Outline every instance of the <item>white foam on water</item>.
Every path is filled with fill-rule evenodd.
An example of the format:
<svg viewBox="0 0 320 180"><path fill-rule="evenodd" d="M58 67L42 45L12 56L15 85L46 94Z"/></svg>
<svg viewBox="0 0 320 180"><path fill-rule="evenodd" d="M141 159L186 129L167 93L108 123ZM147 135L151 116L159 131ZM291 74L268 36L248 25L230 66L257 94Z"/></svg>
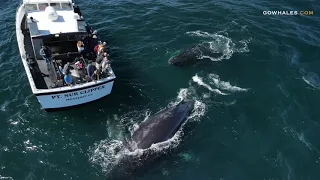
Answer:
<svg viewBox="0 0 320 180"><path fill-rule="evenodd" d="M94 147L90 149L91 153L91 157L90 155L89 161L100 166L101 166L103 172L104 172L108 173L112 168L114 166L119 163L119 162L123 156L125 150L124 147L123 142L119 140L110 140L112 141L107 140L103 140L98 143L94 145Z"/></svg>
<svg viewBox="0 0 320 180"><path fill-rule="evenodd" d="M252 39L241 40L238 42L233 42L231 38L227 37L228 33L223 31L224 36L220 32L212 34L204 31L196 30L198 31L190 31L185 34L195 37L205 38L208 39L208 40L198 45L206 47L213 53L220 53L221 55L217 57L213 57L209 55L203 54L198 58L201 59L209 59L212 61L220 61L224 59L230 59L232 56L234 52L241 53L249 52L248 44L251 40ZM240 46L241 47L236 47L236 46Z"/></svg>
<svg viewBox="0 0 320 180"><path fill-rule="evenodd" d="M214 89L209 85L204 82L203 79L196 74L196 75L192 77L193 82L197 83L199 86L203 86L204 87L210 91L216 93L216 94L225 95L229 95L225 93L220 91L219 89Z"/></svg>
<svg viewBox="0 0 320 180"><path fill-rule="evenodd" d="M208 93L204 93L202 96L203 99L208 99L212 96Z"/></svg>
<svg viewBox="0 0 320 180"><path fill-rule="evenodd" d="M179 91L177 96L176 99L175 99L168 103L167 109L168 108L169 108L178 104L185 99L191 98L190 97L190 92L191 94L190 88L181 88Z"/></svg>
<svg viewBox="0 0 320 180"><path fill-rule="evenodd" d="M29 141L31 140L26 140L28 141L24 141L24 144L27 151L34 151L38 149L38 147L34 145Z"/></svg>
<svg viewBox="0 0 320 180"><path fill-rule="evenodd" d="M309 85L316 89L320 89L320 79L318 75L312 72L309 72L307 75L302 77L303 80Z"/></svg>
<svg viewBox="0 0 320 180"><path fill-rule="evenodd" d="M206 104L200 101L196 100L194 107L194 110L193 111L188 118L188 121L200 121L201 117L203 117L206 111Z"/></svg>
<svg viewBox="0 0 320 180"><path fill-rule="evenodd" d="M298 134L298 137L300 141L304 144L305 144L312 152L313 148L312 144L308 142L305 138L303 131L301 134Z"/></svg>
<svg viewBox="0 0 320 180"><path fill-rule="evenodd" d="M239 43L243 45L242 46L241 48L236 48L235 47L234 52L242 53L245 53L250 51L248 47L248 45L252 39L253 38L250 38L246 40L240 40Z"/></svg>
<svg viewBox="0 0 320 180"><path fill-rule="evenodd" d="M180 90L176 99L180 102L181 101L187 97L188 93L188 89L184 88L180 89Z"/></svg>
<svg viewBox="0 0 320 180"><path fill-rule="evenodd" d="M9 103L8 101L5 101L1 106L0 110L2 111L6 111L6 107L10 104Z"/></svg>
<svg viewBox="0 0 320 180"><path fill-rule="evenodd" d="M13 178L11 177L5 177L0 175L0 180L13 180Z"/></svg>
<svg viewBox="0 0 320 180"><path fill-rule="evenodd" d="M212 73L208 75L208 78L212 80L212 81L208 83L215 85L218 88L222 90L224 90L232 92L245 92L249 90L249 89L231 85L229 82L222 81L218 75Z"/></svg>

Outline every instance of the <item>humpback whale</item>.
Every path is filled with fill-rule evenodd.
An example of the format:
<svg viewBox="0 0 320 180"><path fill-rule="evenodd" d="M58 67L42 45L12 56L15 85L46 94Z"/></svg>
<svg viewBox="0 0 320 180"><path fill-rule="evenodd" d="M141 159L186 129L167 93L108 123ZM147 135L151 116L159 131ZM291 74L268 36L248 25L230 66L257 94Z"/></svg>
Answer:
<svg viewBox="0 0 320 180"><path fill-rule="evenodd" d="M181 66L189 65L195 63L200 60L198 58L202 55L202 51L200 50L198 46L195 47L186 49L185 49L178 54L172 57L168 60L168 63L172 65Z"/></svg>
<svg viewBox="0 0 320 180"><path fill-rule="evenodd" d="M223 58L225 54L221 51L214 50L209 46L205 44L199 44L194 47L185 49L183 50L179 53L169 59L168 62L169 64L179 66L184 66L194 64L198 62L202 59L207 58L215 58L220 59L218 58Z"/></svg>
<svg viewBox="0 0 320 180"><path fill-rule="evenodd" d="M143 154L138 156L131 156L130 154L123 156L116 166L112 167L108 175L108 180L136 179L137 176L142 175L145 171L144 167L148 166L149 167L153 165L152 163L155 159L159 159L162 155L166 153L165 151L158 152L154 152L150 147L154 144L158 143L163 142L173 137L187 119L192 112L194 108L195 100L189 100L187 101L183 101L176 105L172 107L162 110L155 114L151 116L146 120L142 122L139 126L133 133L131 137L126 140L125 146L128 150L133 152L138 149L143 149ZM117 149L121 153L121 149Z"/></svg>
<svg viewBox="0 0 320 180"><path fill-rule="evenodd" d="M150 117L145 121L140 124L138 129L134 131L131 140L136 143L138 149L147 149L153 144L168 140L179 130L181 126L187 119L190 114L194 108L195 101L191 100L189 101L183 101L175 106L163 110Z"/></svg>

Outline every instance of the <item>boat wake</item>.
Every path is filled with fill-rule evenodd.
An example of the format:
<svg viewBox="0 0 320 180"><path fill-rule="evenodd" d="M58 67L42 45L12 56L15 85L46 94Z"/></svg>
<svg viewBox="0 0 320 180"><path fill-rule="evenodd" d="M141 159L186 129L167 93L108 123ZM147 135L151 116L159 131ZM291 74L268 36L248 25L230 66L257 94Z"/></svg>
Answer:
<svg viewBox="0 0 320 180"><path fill-rule="evenodd" d="M199 30L195 31L190 31L185 34L189 35L189 36L202 38L205 40L201 43L197 45L200 46L202 50L202 55L197 58L202 59L209 59L212 61L220 61L224 59L230 59L235 52L238 53L242 53L249 52L248 43L250 42L251 38L243 40L241 40L237 42L233 42L231 38L227 37L227 33L220 32L212 34L202 31ZM204 48L207 51L203 51ZM214 56L212 55L210 54L214 54Z"/></svg>

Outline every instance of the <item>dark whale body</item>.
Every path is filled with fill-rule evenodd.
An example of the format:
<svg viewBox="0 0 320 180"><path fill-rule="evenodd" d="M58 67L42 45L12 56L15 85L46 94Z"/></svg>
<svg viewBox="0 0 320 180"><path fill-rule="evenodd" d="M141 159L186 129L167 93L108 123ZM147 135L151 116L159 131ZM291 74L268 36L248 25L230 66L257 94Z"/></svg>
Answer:
<svg viewBox="0 0 320 180"><path fill-rule="evenodd" d="M156 152L156 153L150 148L152 144L154 144L165 141L173 137L175 133L179 130L181 126L187 119L193 110L194 108L195 101L192 100L188 101L183 101L176 105L172 107L164 109L153 115L139 125L138 129L135 130L130 138L126 140L125 147L131 151L135 151L137 147L139 149L144 149L144 153L139 156L135 156L127 155L122 158L119 162L108 174L107 180L134 180L138 177L143 175L146 171L144 167L151 167L156 159L160 161L160 157L166 158L168 156L162 156L167 153L166 151Z"/></svg>
<svg viewBox="0 0 320 180"><path fill-rule="evenodd" d="M224 55L223 53L212 50L211 48L206 45L202 44L200 44L194 47L185 49L176 55L170 58L168 61L169 64L177 66L185 66L194 64L199 62L201 59L205 59L209 57L216 58L222 57Z"/></svg>
<svg viewBox="0 0 320 180"><path fill-rule="evenodd" d="M197 45L196 47L185 49L178 54L170 58L168 62L169 64L179 66L183 66L193 64L200 60L198 58L201 56L202 52Z"/></svg>
<svg viewBox="0 0 320 180"><path fill-rule="evenodd" d="M194 107L194 101L182 101L177 105L163 110L150 117L145 121L140 124L138 129L133 133L132 137L132 141L134 141L139 149L147 149L153 144L168 140L178 131L181 126L187 119Z"/></svg>

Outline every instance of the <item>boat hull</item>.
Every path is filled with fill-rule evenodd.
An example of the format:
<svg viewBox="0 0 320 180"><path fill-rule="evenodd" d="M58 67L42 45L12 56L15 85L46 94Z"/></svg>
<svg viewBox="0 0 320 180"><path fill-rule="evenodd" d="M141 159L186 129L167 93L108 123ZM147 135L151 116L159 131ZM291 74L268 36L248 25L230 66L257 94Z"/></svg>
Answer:
<svg viewBox="0 0 320 180"><path fill-rule="evenodd" d="M76 106L97 100L110 94L112 90L114 82L114 80L110 81L85 88L77 89L73 89L68 91L62 92L49 93L41 94L37 94L36 96L43 109L49 110L51 109L55 109L66 108Z"/></svg>

